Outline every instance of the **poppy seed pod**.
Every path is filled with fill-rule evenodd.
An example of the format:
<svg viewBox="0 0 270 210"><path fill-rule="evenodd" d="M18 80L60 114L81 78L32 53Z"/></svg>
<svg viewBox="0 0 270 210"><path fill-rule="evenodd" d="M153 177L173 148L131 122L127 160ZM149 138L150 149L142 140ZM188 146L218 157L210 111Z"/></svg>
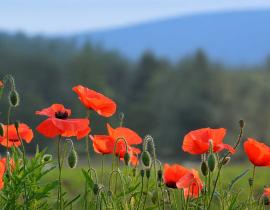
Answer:
<svg viewBox="0 0 270 210"><path fill-rule="evenodd" d="M2 123L0 123L0 136L2 137L4 134L4 128Z"/></svg>
<svg viewBox="0 0 270 210"><path fill-rule="evenodd" d="M207 176L208 172L208 167L206 161L204 161L206 160L202 161L201 166L201 171L203 175L203 176Z"/></svg>
<svg viewBox="0 0 270 210"><path fill-rule="evenodd" d="M148 168L149 167L150 167L152 160L149 152L147 151L143 151L141 157L142 162L144 167Z"/></svg>
<svg viewBox="0 0 270 210"><path fill-rule="evenodd" d="M142 178L144 177L145 173L146 172L142 169L141 168L140 174Z"/></svg>
<svg viewBox="0 0 270 210"><path fill-rule="evenodd" d="M130 157L129 153L125 153L124 156L124 161L127 166L129 165Z"/></svg>
<svg viewBox="0 0 270 210"><path fill-rule="evenodd" d="M239 123L240 128L244 128L245 124L244 120L240 120Z"/></svg>
<svg viewBox="0 0 270 210"><path fill-rule="evenodd" d="M10 91L9 98L9 102L10 106L15 107L17 107L19 104L20 100L18 92L14 89Z"/></svg>
<svg viewBox="0 0 270 210"><path fill-rule="evenodd" d="M151 174L151 170L152 169L148 168L146 170L146 176L149 180Z"/></svg>
<svg viewBox="0 0 270 210"><path fill-rule="evenodd" d="M99 191L99 186L96 182L93 187L93 193L96 195L98 195Z"/></svg>
<svg viewBox="0 0 270 210"><path fill-rule="evenodd" d="M76 167L78 160L77 153L73 145L72 146L72 147L69 153L68 157L67 161L68 159L68 166L73 169L74 168Z"/></svg>
<svg viewBox="0 0 270 210"><path fill-rule="evenodd" d="M216 158L214 154L212 152L208 157L208 167L211 172L213 172L215 170L216 164Z"/></svg>

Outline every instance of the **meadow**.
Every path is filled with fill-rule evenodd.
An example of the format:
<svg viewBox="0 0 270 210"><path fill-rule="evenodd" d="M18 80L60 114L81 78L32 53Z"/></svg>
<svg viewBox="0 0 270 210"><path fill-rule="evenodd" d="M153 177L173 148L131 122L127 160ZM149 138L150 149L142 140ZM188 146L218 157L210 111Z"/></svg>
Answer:
<svg viewBox="0 0 270 210"><path fill-rule="evenodd" d="M37 143L35 154L28 156L25 145L32 142L35 136L32 128L23 122L11 118L13 112L20 104L20 98L13 76L7 74L0 82L0 99L8 101L9 107L6 114L6 121L0 123L0 143L5 152L0 160L0 209L55 209L59 210L70 209L121 209L125 210L132 209L140 210L165 209L203 209L207 210L214 209L234 210L247 209L265 209L270 203L270 188L266 185L269 183L270 147L260 141L250 137L244 138L245 120L239 120L238 127L239 133L237 138L231 145L223 142L228 130L224 128L210 128L206 126L188 132L180 143L182 151L189 157L195 156L201 158L200 162L190 162L173 159L160 162L153 137L148 135L142 138L136 131L124 126L125 115L121 112L118 127L112 126L108 121L105 125L107 132L100 134L93 133L90 121L94 112L103 118L108 118L116 114L117 104L113 100L98 92L82 85L77 85L72 88L85 111L85 116L73 119L72 110L61 104L54 103L48 107L43 107L34 113L41 120L34 130L49 140L55 142L56 154L52 154L45 148L40 148ZM76 141L81 141L85 142L83 157L78 157ZM240 151L245 152L247 162L240 164L235 155ZM7 97L2 97L4 91L8 91ZM94 151L94 160L90 153L90 149Z"/></svg>

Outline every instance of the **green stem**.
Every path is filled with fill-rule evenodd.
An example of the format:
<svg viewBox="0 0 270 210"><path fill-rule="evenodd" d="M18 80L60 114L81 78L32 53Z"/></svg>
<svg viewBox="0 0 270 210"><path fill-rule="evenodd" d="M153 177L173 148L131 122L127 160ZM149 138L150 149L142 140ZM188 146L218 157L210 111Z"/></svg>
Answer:
<svg viewBox="0 0 270 210"><path fill-rule="evenodd" d="M146 202L149 188L149 178L147 178L146 187L146 193L143 204L143 210L145 209Z"/></svg>
<svg viewBox="0 0 270 210"><path fill-rule="evenodd" d="M104 155L102 155L101 169L101 182L103 186L103 181L104 167Z"/></svg>
<svg viewBox="0 0 270 210"><path fill-rule="evenodd" d="M250 187L250 190L249 203L253 197L254 184L255 172L256 167L254 164L253 168L252 177L252 183Z"/></svg>
<svg viewBox="0 0 270 210"><path fill-rule="evenodd" d="M143 193L144 183L144 179L142 176L141 188L139 200L136 210L138 210L140 206L141 201Z"/></svg>
<svg viewBox="0 0 270 210"><path fill-rule="evenodd" d="M26 174L26 157L25 159L26 153L25 148L23 142L19 133L18 129L16 127L16 132L21 144L23 152L23 166L24 174ZM24 194L25 204L25 208L28 209L28 201L27 194L26 185L24 181Z"/></svg>
<svg viewBox="0 0 270 210"><path fill-rule="evenodd" d="M58 209L61 210L62 208L62 179L61 181L62 171L61 156L61 136L59 136L58 141L58 148L57 146L58 150L57 154L58 156L58 164L59 174L58 179L59 183L58 192Z"/></svg>

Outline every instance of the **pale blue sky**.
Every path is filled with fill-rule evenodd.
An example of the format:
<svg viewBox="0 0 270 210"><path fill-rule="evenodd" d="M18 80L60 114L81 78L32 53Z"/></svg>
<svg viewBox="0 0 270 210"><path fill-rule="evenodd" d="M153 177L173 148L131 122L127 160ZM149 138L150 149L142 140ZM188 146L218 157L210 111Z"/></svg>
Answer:
<svg viewBox="0 0 270 210"><path fill-rule="evenodd" d="M53 34L75 33L79 32L118 27L138 23L180 15L195 14L205 12L225 10L227 11L263 8L270 8L270 0L0 0L0 30L13 31L20 30L32 34L40 33Z"/></svg>

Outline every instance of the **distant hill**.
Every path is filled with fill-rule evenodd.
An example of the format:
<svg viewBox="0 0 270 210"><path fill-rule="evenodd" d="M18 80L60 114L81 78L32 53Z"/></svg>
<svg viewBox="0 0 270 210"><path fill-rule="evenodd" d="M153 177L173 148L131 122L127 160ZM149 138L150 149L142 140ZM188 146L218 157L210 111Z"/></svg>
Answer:
<svg viewBox="0 0 270 210"><path fill-rule="evenodd" d="M122 54L132 59L136 59L146 50L152 50L156 55L166 57L174 61L182 57L192 53L198 48L202 48L209 56L215 60L234 65L256 64L264 62L265 58L270 54L270 10L258 10L256 11L243 11L225 12L176 17L164 20L145 23L116 29L88 33L84 33L74 36L78 43L84 43L89 41L102 46L106 49L113 50L117 50Z"/></svg>

